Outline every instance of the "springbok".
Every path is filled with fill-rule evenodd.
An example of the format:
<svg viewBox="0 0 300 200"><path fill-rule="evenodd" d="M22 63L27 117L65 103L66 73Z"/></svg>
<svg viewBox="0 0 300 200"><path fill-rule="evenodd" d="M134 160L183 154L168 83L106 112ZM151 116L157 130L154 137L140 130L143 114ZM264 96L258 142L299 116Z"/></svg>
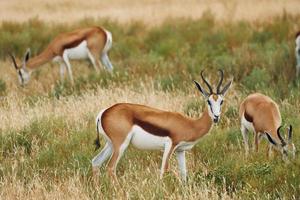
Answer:
<svg viewBox="0 0 300 200"><path fill-rule="evenodd" d="M185 160L185 151L190 149L198 142L200 138L207 134L211 128L213 123L217 123L219 121L224 97L226 93L231 85L232 81L230 81L221 89L223 78L223 71L220 70L220 80L218 84L216 93L214 93L211 86L203 76L203 70L201 74L202 79L209 89L208 93L198 82L194 81L198 89L205 99L207 106L202 115L199 119L192 119L175 112L169 112L153 108L143 105L124 103L119 103L101 111L96 118L97 134L96 145L96 149L100 147L99 136L101 134L105 138L106 142L105 146L99 154L92 159L92 167L95 174L101 165L110 157L108 165L108 172L111 177L116 178L116 167L124 152L130 143L135 147L139 149L152 150L164 150L160 173L160 178L162 178L165 170L168 170L168 162L173 152L176 151L181 176L183 181L186 181L187 174Z"/></svg>
<svg viewBox="0 0 300 200"><path fill-rule="evenodd" d="M10 54L12 60L15 68L17 70L19 81L21 85L27 84L30 78L30 75L33 70L46 63L50 61L58 62L60 65L60 71L61 81L64 77L65 68L66 66L68 72L71 83L74 83L72 72L71 65L69 60L89 59L97 72L101 64L98 59L98 56L100 56L101 61L109 71L113 71L113 67L108 57L107 53L111 49L112 43L112 36L110 32L100 27L91 27L89 28L85 28L66 33L63 33L55 37L42 52L38 55L30 59L30 50L28 49L25 54L23 62L21 65L18 65L14 56Z"/></svg>
<svg viewBox="0 0 300 200"><path fill-rule="evenodd" d="M296 46L295 50L296 64L296 76L298 77L300 73L300 31L298 32L297 33L295 39Z"/></svg>
<svg viewBox="0 0 300 200"><path fill-rule="evenodd" d="M272 146L273 146L282 153L284 160L287 160L288 153L291 153L294 158L295 156L295 146L292 142L292 127L290 124L288 131L288 139L286 140L282 137L280 131L281 127L281 117L278 106L271 98L259 93L255 93L250 95L244 99L240 106L239 113L241 120L241 130L244 142L246 154L247 157L249 153L248 135L248 131L254 132L254 139L253 146L255 149L255 151L258 151L258 144L260 139L264 136L266 136L270 143L269 147L268 156L271 156L272 152Z"/></svg>

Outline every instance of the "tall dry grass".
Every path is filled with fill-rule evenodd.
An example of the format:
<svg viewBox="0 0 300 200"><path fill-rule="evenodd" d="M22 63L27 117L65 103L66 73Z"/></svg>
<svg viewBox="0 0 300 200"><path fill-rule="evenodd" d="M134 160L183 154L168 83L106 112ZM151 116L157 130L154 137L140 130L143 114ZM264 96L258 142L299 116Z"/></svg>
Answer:
<svg viewBox="0 0 300 200"><path fill-rule="evenodd" d="M234 195L228 195L225 191L221 194L216 190L214 184L210 184L192 183L188 185L182 185L178 182L174 182L164 183L157 177L148 178L150 173L156 168L152 166L144 168L144 172L140 171L134 171L136 167L130 166L127 173L119 179L118 185L110 185L107 181L107 179L98 182L91 180L84 180L75 172L73 176L66 178L60 178L55 181L51 180L47 180L47 177L42 177L35 175L34 179L28 182L22 181L15 177L8 178L1 182L0 199L8 199L12 200L23 199L51 200L56 199L71 199L75 200L84 199L141 199L145 200L152 199L171 199L169 200L186 199L196 200L203 199L220 200L239 199ZM106 189L102 186L103 182L108 185ZM172 192L167 191L166 188L172 187ZM166 185L169 184L177 184L177 186L173 185Z"/></svg>

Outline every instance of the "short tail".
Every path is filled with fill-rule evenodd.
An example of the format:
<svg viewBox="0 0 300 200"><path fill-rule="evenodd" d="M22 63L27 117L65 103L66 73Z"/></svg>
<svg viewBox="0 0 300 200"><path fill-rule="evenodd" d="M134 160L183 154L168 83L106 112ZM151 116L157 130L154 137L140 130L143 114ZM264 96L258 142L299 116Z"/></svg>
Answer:
<svg viewBox="0 0 300 200"><path fill-rule="evenodd" d="M99 149L101 147L99 133L100 135L99 130L99 125L100 119L98 118L96 123L96 127L97 131L96 129L97 135L97 137L94 142L95 147L95 151Z"/></svg>

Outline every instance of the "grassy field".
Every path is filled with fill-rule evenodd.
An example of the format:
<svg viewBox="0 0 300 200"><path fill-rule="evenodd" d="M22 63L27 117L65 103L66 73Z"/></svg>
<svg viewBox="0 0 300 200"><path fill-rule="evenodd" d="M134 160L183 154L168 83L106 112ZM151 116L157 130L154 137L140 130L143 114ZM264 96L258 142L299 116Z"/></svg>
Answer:
<svg viewBox="0 0 300 200"><path fill-rule="evenodd" d="M0 132L0 199L188 199L300 199L300 160L298 155L290 164L284 164L279 153L267 160L267 142L263 140L258 153L252 153L248 159L244 157L242 138L239 130L238 107L243 98L256 91L270 95L280 106L284 124L294 124L294 141L296 148L300 149L300 81L295 78L294 35L300 25L300 16L286 14L271 18L267 21L251 22L247 21L231 22L219 22L211 12L206 12L200 19L168 19L158 26L150 28L143 22L135 22L127 25L111 20L86 19L76 23L64 24L50 24L34 19L21 23L13 22L3 22L0 28ZM234 84L227 96L220 123L187 154L187 164L189 172L189 179L187 185L182 185L178 179L176 159L172 157L171 172L165 175L164 180L159 180L159 170L162 152L145 152L130 148L120 162L117 170L121 186L112 185L103 167L98 181L92 179L91 160L95 154L93 144L96 134L94 120L99 110L117 102L131 102L149 105L166 110L180 112L193 117L199 116L204 108L204 102L193 84L192 79L200 80L199 72L203 69L212 82L217 80L216 69L223 69L227 79L234 78ZM63 84L57 80L59 69L55 64L47 64L35 72L29 85L24 88L18 86L15 72L6 52L13 51L20 59L29 45L35 56L58 32L95 24L101 24L113 33L114 43L110 56L115 68L114 74L110 74L104 71L96 75L88 62L74 63L75 86L73 87L67 82Z"/></svg>

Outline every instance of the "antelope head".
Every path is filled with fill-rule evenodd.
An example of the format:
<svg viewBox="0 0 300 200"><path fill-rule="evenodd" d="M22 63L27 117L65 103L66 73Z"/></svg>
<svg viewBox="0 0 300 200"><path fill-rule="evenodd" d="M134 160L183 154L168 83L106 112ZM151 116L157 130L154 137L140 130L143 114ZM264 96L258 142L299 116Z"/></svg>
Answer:
<svg viewBox="0 0 300 200"><path fill-rule="evenodd" d="M23 61L24 62L20 65L17 64L16 60L14 55L10 54L10 56L12 60L14 66L17 72L19 82L21 86L23 86L27 84L30 78L30 72L27 70L26 65L27 61L29 60L30 54L30 50L28 49L25 54Z"/></svg>
<svg viewBox="0 0 300 200"><path fill-rule="evenodd" d="M217 86L217 88L216 92L213 92L213 90L211 86L208 81L204 78L203 73L203 69L201 72L201 77L203 81L207 86L209 90L207 91L196 81L194 81L197 87L200 92L204 97L207 103L208 109L209 114L212 119L214 123L216 123L220 120L221 110L222 104L223 106L224 97L226 94L232 83L232 80L230 81L222 88L223 76L224 74L222 70L219 70L220 78L220 80Z"/></svg>
<svg viewBox="0 0 300 200"><path fill-rule="evenodd" d="M268 132L265 132L266 135L268 139L276 148L277 149L282 153L284 161L285 160L287 160L287 158L290 154L292 157L293 158L295 158L296 149L294 144L292 142L292 125L290 125L287 132L287 139L284 139L281 135L280 130L282 127L281 125L277 130L277 135L279 139L280 143L276 142Z"/></svg>

